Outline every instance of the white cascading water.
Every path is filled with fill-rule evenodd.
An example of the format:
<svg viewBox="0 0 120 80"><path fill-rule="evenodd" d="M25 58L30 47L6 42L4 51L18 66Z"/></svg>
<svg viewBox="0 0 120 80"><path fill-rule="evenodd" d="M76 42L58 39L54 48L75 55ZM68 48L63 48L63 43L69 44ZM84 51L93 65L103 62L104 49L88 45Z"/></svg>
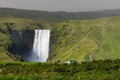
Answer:
<svg viewBox="0 0 120 80"><path fill-rule="evenodd" d="M49 55L49 44L50 34L50 30L35 30L35 34L33 46L33 49L32 54L30 59L29 57L29 61L34 62L46 62Z"/></svg>

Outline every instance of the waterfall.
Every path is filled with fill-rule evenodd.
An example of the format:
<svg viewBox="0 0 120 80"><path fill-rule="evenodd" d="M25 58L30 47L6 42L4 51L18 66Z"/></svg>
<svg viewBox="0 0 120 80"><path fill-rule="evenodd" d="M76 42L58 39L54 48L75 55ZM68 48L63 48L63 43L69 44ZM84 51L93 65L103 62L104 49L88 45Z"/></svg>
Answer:
<svg viewBox="0 0 120 80"><path fill-rule="evenodd" d="M30 62L46 62L49 55L49 42L50 34L50 30L37 30L39 29L35 30L35 34L34 39L33 48L31 56L29 59Z"/></svg>

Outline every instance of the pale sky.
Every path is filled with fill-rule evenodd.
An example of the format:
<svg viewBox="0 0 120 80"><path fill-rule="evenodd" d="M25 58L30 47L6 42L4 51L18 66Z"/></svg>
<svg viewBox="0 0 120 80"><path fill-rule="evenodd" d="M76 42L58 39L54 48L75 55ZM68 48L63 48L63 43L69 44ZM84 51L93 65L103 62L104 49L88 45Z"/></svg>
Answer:
<svg viewBox="0 0 120 80"><path fill-rule="evenodd" d="M120 9L120 0L0 0L0 7L14 8L25 9L37 10L52 11L70 11L68 12L77 11L91 11L98 10L113 9Z"/></svg>

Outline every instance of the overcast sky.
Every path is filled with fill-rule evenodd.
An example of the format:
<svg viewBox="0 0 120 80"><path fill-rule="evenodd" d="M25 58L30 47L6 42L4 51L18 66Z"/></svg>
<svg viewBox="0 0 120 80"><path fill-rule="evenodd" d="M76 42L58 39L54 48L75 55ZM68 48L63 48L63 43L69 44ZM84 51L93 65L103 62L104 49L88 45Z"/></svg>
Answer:
<svg viewBox="0 0 120 80"><path fill-rule="evenodd" d="M120 9L120 0L0 0L0 7L16 8L23 9L28 9L37 10L52 11L70 11L68 12L75 11L91 11L98 10L113 9Z"/></svg>

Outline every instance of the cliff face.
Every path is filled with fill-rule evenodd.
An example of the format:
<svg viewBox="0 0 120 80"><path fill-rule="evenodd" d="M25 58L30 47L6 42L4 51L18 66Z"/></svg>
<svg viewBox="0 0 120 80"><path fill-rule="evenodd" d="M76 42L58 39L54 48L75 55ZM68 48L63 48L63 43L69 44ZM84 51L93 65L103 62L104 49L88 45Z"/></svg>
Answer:
<svg viewBox="0 0 120 80"><path fill-rule="evenodd" d="M22 31L12 30L11 26L13 25L9 24L6 24L8 29L8 31L13 42L14 43L10 46L9 46L8 50L12 53L22 56L24 56L29 55L29 54L32 49L34 37L34 30L26 30Z"/></svg>
<svg viewBox="0 0 120 80"><path fill-rule="evenodd" d="M26 45L26 49L31 50L32 50L34 38L34 30L26 30L20 33L22 33L21 37L22 41L22 42L24 45L25 47Z"/></svg>

